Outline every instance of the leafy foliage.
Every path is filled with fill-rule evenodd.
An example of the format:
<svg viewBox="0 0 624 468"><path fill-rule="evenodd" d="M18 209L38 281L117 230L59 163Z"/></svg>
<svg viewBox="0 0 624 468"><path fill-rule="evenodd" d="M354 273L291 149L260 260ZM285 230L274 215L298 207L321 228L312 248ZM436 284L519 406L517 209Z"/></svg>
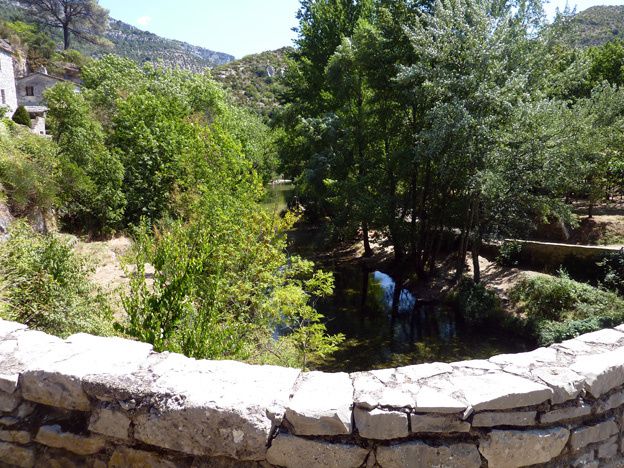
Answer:
<svg viewBox="0 0 624 468"><path fill-rule="evenodd" d="M19 106L16 110L12 117L12 119L15 123L26 126L30 128L31 126L31 120L29 115L24 106Z"/></svg>
<svg viewBox="0 0 624 468"><path fill-rule="evenodd" d="M36 234L23 222L17 221L11 225L8 239L4 241L0 253L0 317L26 324L32 329L40 330L63 337L80 332L102 335L112 334L112 316L106 299L89 281L90 270L85 259L78 257L67 242L51 235Z"/></svg>
<svg viewBox="0 0 624 468"><path fill-rule="evenodd" d="M615 325L624 321L624 300L612 292L603 291L588 285L571 280L563 272L559 277L539 276L534 276L523 279L511 290L510 297L512 301L526 316L533 325L537 339L541 345L548 345L561 340L575 337L580 334L598 330L602 328Z"/></svg>

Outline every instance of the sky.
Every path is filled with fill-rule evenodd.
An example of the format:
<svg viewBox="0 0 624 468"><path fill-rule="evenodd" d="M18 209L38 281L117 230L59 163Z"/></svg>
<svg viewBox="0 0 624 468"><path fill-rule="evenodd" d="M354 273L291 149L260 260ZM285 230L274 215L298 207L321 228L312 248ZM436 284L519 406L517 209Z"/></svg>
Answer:
<svg viewBox="0 0 624 468"><path fill-rule="evenodd" d="M224 52L240 58L246 55L291 45L296 34L291 30L297 23L295 16L299 5L299 0L100 0L100 4L109 10L112 17L167 38L180 40L215 51ZM624 5L624 0L567 0L570 7L580 11L594 5ZM557 7L563 9L566 5L566 0L551 0L544 8L549 17L553 16Z"/></svg>

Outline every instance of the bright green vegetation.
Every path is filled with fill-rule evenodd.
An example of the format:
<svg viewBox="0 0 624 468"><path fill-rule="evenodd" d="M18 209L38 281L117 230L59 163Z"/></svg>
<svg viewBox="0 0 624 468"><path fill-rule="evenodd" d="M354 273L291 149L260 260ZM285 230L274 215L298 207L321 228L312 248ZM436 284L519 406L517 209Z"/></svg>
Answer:
<svg viewBox="0 0 624 468"><path fill-rule="evenodd" d="M336 0L326 2L304 1L300 10L297 46L286 79L288 103L281 119L284 131L280 147L285 175L294 177L308 216L329 219L338 238L361 238L368 255L370 231L387 234L397 260L409 259L422 279L434 274L439 252L449 247L445 239L459 231L459 240L453 248L457 261L457 277L463 273L468 250L472 252L476 283L480 278L478 259L483 240L528 235L544 220L571 219L570 207L563 202L567 196L588 197L592 203L621 188L618 168L623 159L624 92L617 81L609 81L621 63L619 46L579 51L562 47L557 40L559 28L544 24L539 2L449 1L436 2L370 1L347 3Z"/></svg>
<svg viewBox="0 0 624 468"><path fill-rule="evenodd" d="M574 281L562 273L558 277L542 276L535 276L523 279L512 290L510 296L513 302L525 315L534 336L541 345L547 345L577 336L581 334L620 324L624 321L624 300L613 292L601 290L586 284Z"/></svg>
<svg viewBox="0 0 624 468"><path fill-rule="evenodd" d="M17 221L11 225L9 238L3 242L0 251L0 317L26 324L32 329L41 330L64 337L80 332L102 335L113 335L112 315L107 298L96 289L89 280L90 268L86 259L77 256L67 242L56 236L35 234L25 222Z"/></svg>
<svg viewBox="0 0 624 468"><path fill-rule="evenodd" d="M332 276L315 270L313 264L285 254L285 232L295 221L291 215L282 218L262 208L264 196L263 180L271 177L275 162L273 137L259 116L232 106L223 89L207 75L150 66L140 67L130 60L110 55L83 67L84 86L79 94L69 84L59 84L46 92L52 140L43 139L8 121L0 134L0 179L8 206L18 215L56 210L64 230L99 237L118 231L134 233L137 245L128 265L131 283L122 300L127 317L116 325L116 331L154 344L156 349L178 351L197 358L230 358L307 367L309 362L333 351L341 336L328 336L313 301L332 292ZM51 235L34 235L18 223L4 247L2 286L9 305L1 316L18 319L43 330L62 335L79 330L109 334L111 322L101 298L90 288L83 262L70 253L70 247ZM153 280L143 274L146 262L155 267ZM109 328L97 328L102 319L108 322ZM31 318L29 301L36 310ZM35 275L39 263L42 275ZM64 287L68 296L59 296Z"/></svg>
<svg viewBox="0 0 624 468"><path fill-rule="evenodd" d="M243 58L215 68L212 73L216 80L221 82L238 104L251 109L264 117L273 117L280 106L279 97L284 90L282 76L287 68L287 55L293 51L289 47L278 50L249 55Z"/></svg>

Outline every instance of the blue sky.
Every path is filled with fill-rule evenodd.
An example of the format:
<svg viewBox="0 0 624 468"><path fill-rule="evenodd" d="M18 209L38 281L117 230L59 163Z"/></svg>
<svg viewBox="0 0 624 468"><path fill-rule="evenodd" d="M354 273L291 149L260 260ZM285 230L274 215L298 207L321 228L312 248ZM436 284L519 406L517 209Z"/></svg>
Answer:
<svg viewBox="0 0 624 468"><path fill-rule="evenodd" d="M296 24L295 16L300 0L100 0L100 4L109 10L112 17L165 37L184 41L213 50L231 54L239 58L245 55L279 48L291 44L295 35L291 30ZM624 0L568 0L571 7L576 6L578 11L594 5L624 5ZM546 7L546 11L549 16L553 15L557 7L564 9L567 0L552 0Z"/></svg>

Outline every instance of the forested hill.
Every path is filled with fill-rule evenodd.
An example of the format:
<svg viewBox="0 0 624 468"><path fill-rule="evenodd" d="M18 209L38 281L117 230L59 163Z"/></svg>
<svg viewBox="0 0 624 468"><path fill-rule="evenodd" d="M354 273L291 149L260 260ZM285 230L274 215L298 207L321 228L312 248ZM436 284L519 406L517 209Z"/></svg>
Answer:
<svg viewBox="0 0 624 468"><path fill-rule="evenodd" d="M217 52L180 41L164 38L152 33L137 28L121 21L111 18L106 36L110 44L106 45L94 45L76 41L74 45L80 51L92 57L99 57L107 53L112 53L129 58L139 63L150 61L162 61L167 65L197 72L207 67L211 68L234 60L233 56L221 52ZM0 0L0 20L29 22L23 10L12 0Z"/></svg>
<svg viewBox="0 0 624 468"><path fill-rule="evenodd" d="M257 54L253 54L213 69L213 76L227 88L238 103L255 111L264 116L270 116L279 105L278 96L282 85L281 80L287 66L286 59L287 54L291 49L287 47L272 51L268 51Z"/></svg>
<svg viewBox="0 0 624 468"><path fill-rule="evenodd" d="M576 14L570 21L569 28L564 34L563 40L569 45L577 47L584 47L600 45L617 38L624 39L624 5L619 6L597 6L591 7Z"/></svg>

